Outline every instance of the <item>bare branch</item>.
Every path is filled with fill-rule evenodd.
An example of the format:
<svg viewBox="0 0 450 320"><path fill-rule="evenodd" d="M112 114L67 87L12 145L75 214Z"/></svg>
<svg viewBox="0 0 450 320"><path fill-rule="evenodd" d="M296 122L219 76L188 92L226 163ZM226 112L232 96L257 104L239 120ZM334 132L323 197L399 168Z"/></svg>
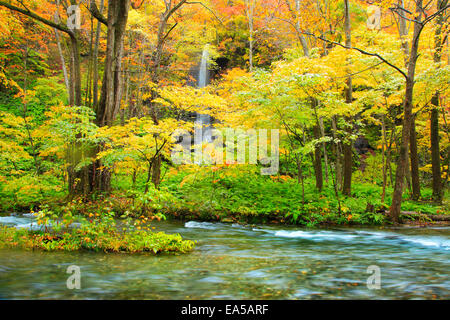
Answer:
<svg viewBox="0 0 450 320"><path fill-rule="evenodd" d="M24 9L3 1L0 1L0 6L6 7L7 8L13 11L18 12L29 17L41 22L48 26L52 27L58 30L66 33L71 36L73 36L74 35L72 31L66 26L62 24L56 23L50 20L48 20L40 16L32 11L28 9Z"/></svg>
<svg viewBox="0 0 450 320"><path fill-rule="evenodd" d="M372 56L377 58L400 73L406 80L408 76L406 73L398 67L380 55L376 53L369 52L359 48L351 46L350 47L342 44L338 42L329 40L321 36L318 36L314 34L307 32L303 31L302 33L315 38L322 41L339 46L346 49L353 50L357 51L363 54L368 56Z"/></svg>

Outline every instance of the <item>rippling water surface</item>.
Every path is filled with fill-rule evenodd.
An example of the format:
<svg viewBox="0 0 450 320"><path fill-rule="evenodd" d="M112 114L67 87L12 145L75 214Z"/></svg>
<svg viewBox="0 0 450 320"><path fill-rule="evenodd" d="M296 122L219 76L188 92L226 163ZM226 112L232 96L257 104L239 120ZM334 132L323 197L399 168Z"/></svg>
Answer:
<svg viewBox="0 0 450 320"><path fill-rule="evenodd" d="M446 299L450 298L450 227L395 229L367 229L355 228L311 229L281 226L266 226L248 227L236 225L190 221L186 223L178 222L162 222L153 224L157 231L180 234L186 238L198 241L195 251L187 255L165 256L89 253L67 253L29 252L20 250L0 249L0 299L210 299ZM69 265L81 266L81 290L67 290L66 281L69 276L66 272ZM377 265L381 270L381 290L369 290L366 285L368 276L367 267ZM28 228L32 222L31 217L1 217L0 223Z"/></svg>

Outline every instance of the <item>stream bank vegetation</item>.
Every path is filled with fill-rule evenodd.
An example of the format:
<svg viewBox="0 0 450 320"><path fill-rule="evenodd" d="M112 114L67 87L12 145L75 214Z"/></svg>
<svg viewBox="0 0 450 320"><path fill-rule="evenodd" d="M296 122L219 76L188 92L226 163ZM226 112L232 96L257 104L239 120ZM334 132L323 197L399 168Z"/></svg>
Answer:
<svg viewBox="0 0 450 320"><path fill-rule="evenodd" d="M191 2L183 0L169 1L94 0L80 6L81 24L79 29L68 29L65 2L28 0L24 1L7 0L0 2L0 212L40 211L46 204L61 218L67 213L100 219L69 232L53 234L3 229L2 242L47 249L89 248L83 236L96 243L92 248L109 251L189 251L193 246L177 237L135 230L128 234L118 232L111 224L111 216L121 219L136 218L156 219L173 218L250 223L287 223L310 226L322 224L358 225L380 225L405 221L432 222L449 219L449 94L450 73L448 49L449 4L447 0L380 1L375 9L381 14L375 24L371 19L374 6L358 0L326 1L291 0L243 1L210 0ZM175 132L181 129L193 133L196 115L209 115L216 130L228 128L280 130L280 171L272 177L259 174L264 160L260 156L255 167L230 161L223 165L175 165L171 153L178 148ZM207 87L199 88L196 80L199 61L205 47L209 52ZM225 152L205 142L201 148L216 155Z"/></svg>
<svg viewBox="0 0 450 320"><path fill-rule="evenodd" d="M148 223L148 218L142 216L141 219L133 220L127 219L122 223L118 224L113 213L101 214L91 214L87 217L74 217L67 209L61 217L46 208L35 214L38 219L31 224L29 228L18 229L6 226L0 227L0 246L35 250L54 251L77 251L82 250L112 253L149 253L153 254L172 253L186 253L191 251L195 245L193 241L185 240L179 235L168 235L162 232L151 232L151 228Z"/></svg>

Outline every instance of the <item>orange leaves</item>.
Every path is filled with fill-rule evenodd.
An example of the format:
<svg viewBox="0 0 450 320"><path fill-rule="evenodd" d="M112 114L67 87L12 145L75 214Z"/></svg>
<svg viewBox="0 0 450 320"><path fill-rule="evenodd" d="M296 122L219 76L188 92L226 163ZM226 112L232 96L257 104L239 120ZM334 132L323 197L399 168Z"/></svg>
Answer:
<svg viewBox="0 0 450 320"><path fill-rule="evenodd" d="M184 178L180 184L179 185L180 188L182 188L187 182L191 180L192 177L189 175L185 177Z"/></svg>
<svg viewBox="0 0 450 320"><path fill-rule="evenodd" d="M272 181L277 182L287 182L292 179L290 176L285 175L282 175L278 176L271 176Z"/></svg>

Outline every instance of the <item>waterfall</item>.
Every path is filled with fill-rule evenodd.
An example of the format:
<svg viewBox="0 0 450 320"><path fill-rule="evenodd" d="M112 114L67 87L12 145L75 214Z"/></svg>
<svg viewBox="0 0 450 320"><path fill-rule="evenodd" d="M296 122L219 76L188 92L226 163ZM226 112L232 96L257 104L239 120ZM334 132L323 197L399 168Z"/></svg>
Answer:
<svg viewBox="0 0 450 320"><path fill-rule="evenodd" d="M212 136L211 117L208 115L197 114L196 124L198 127L196 130L196 136L201 143L212 143ZM200 64L198 80L198 87L202 88L206 87L209 83L209 76L210 78L209 69L209 62L208 64L209 56L209 45L206 45L203 50L201 64Z"/></svg>
<svg viewBox="0 0 450 320"><path fill-rule="evenodd" d="M207 86L209 81L209 68L208 70L209 64L208 65L209 55L209 45L206 45L203 50L201 64L200 64L198 80L198 88L202 88Z"/></svg>

